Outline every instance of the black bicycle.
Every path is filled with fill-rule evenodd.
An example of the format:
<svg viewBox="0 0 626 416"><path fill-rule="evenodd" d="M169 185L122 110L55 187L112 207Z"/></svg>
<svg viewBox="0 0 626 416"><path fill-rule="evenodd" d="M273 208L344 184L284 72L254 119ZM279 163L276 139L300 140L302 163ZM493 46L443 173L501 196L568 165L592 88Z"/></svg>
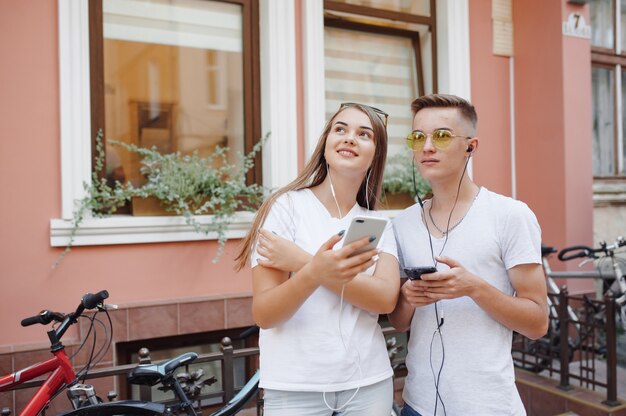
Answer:
<svg viewBox="0 0 626 416"><path fill-rule="evenodd" d="M554 279L547 258L558 251L554 247L542 246L543 265L548 289L549 325L547 335L537 340L530 340L518 334L514 336L512 353L515 366L530 371L538 373L550 367L553 360L561 356L561 321L558 311L560 307L560 290ZM615 299L616 309L623 328L626 328L626 279L619 266L625 261L618 256L619 249L626 246L625 238L619 237L611 244L602 241L597 249L580 245L567 247L558 252L558 260L567 261L578 258L586 258L580 265L592 261L596 261L596 266L600 272L598 276L602 285L598 297L610 296ZM580 304L576 311L569 302L566 311L567 321L573 323L567 337L569 361L571 361L576 350L586 351L602 356L606 355L606 342L603 334L607 320L605 303L592 299L584 294L579 300ZM602 266L607 261L611 262L612 274L602 273Z"/></svg>

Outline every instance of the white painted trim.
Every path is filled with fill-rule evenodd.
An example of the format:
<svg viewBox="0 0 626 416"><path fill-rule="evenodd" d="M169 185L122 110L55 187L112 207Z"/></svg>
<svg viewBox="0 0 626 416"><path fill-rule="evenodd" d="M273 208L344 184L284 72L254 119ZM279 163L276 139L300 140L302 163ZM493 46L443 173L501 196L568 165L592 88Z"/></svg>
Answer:
<svg viewBox="0 0 626 416"><path fill-rule="evenodd" d="M60 80L60 116L62 218L50 220L50 240L52 246L63 246L68 243L72 227L71 220L76 202L85 194L83 184L90 181L91 173L90 79L89 58L89 20L87 2L71 0L58 0ZM285 2L278 0L264 0L261 4L261 35L265 40L261 46L262 75L266 82L262 85L263 97L267 99L264 108L263 131L272 133L270 140L264 151L265 186L276 187L296 177L297 164L295 74L295 38L293 1ZM102 245L216 239L214 234L204 235L195 233L182 217L114 217L106 218L86 218L75 237L74 245ZM226 234L228 238L242 238L250 226L252 218L251 213L237 213ZM201 216L196 219L202 224L210 220L211 216Z"/></svg>
<svg viewBox="0 0 626 416"><path fill-rule="evenodd" d="M437 60L439 93L445 93L454 94L469 100L471 99L469 20L468 0L437 0L436 4L437 10Z"/></svg>
<svg viewBox="0 0 626 416"><path fill-rule="evenodd" d="M95 245L126 244L161 242L210 240L217 239L217 233L202 234L195 232L192 226L187 224L184 218L175 216L169 217L147 217L114 216L106 218L87 219L81 225L74 239L73 246ZM52 219L50 223L51 230L50 245L58 248L68 244L73 226L71 221L56 219ZM241 238L245 236L251 224L254 214L247 212L238 212L234 216L226 234L226 238ZM196 216L195 219L202 225L208 224L213 216Z"/></svg>
<svg viewBox="0 0 626 416"><path fill-rule="evenodd" d="M514 57L509 57L509 76L510 112L509 116L510 122L510 143L511 149L510 153L511 163L511 197L516 199L516 150L515 119L515 82L514 61Z"/></svg>
<svg viewBox="0 0 626 416"><path fill-rule="evenodd" d="M80 199L84 193L83 183L88 182L91 174L90 78L89 73L89 49L88 2L69 0L59 0L58 4L59 24L59 43L60 109L61 167L62 204L61 211L63 219L71 219L74 208L74 201Z"/></svg>
<svg viewBox="0 0 626 416"><path fill-rule="evenodd" d="M301 0L303 12L303 60L304 108L300 111L304 111L305 145L305 160L308 161L314 150L325 123L325 81L324 48L324 9L323 2Z"/></svg>
<svg viewBox="0 0 626 416"><path fill-rule="evenodd" d="M618 164L617 169L620 174L624 168L624 152L622 151L624 138L623 137L624 126L622 117L618 116L615 121L616 125L617 142L617 146L616 150L618 158L617 162ZM623 107L622 103L623 99L622 94L623 89L622 82L622 65L616 64L614 75L615 77L615 89L616 93L614 96L616 109L615 114L619 115L623 113Z"/></svg>
<svg viewBox="0 0 626 416"><path fill-rule="evenodd" d="M295 13L294 0L260 0L261 64L261 93L262 126L263 136L270 132L269 144L263 148L263 171L264 185L275 188L285 185L297 176L297 109L296 86L295 35Z"/></svg>
<svg viewBox="0 0 626 416"><path fill-rule="evenodd" d="M437 0L436 4L437 10L437 57L438 79L438 92L456 95L471 101L470 53L469 28L469 9L468 0ZM473 178L473 160L470 159L467 170L469 178Z"/></svg>
<svg viewBox="0 0 626 416"><path fill-rule="evenodd" d="M616 55L620 55L624 49L624 45L622 45L621 38L621 12L622 14L621 7L621 2L616 0L615 5L614 23L615 37L615 43Z"/></svg>

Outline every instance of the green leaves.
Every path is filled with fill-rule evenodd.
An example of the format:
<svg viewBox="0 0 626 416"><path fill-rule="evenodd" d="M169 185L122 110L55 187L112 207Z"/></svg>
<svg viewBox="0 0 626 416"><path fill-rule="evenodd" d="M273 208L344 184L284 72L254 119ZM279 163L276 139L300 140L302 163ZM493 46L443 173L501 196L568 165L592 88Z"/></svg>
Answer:
<svg viewBox="0 0 626 416"><path fill-rule="evenodd" d="M385 167L383 179L383 193L395 194L408 193L415 199L415 189L413 179L413 169L415 169L415 180L418 193L422 196L430 191L430 186L420 175L417 169L413 164L411 159L412 155L408 153L401 153L388 157Z"/></svg>
<svg viewBox="0 0 626 416"><path fill-rule="evenodd" d="M117 141L108 141L112 145L117 146L140 156L141 160L140 170L147 182L140 186L134 186L129 182L125 184L117 182L111 187L104 178L98 178L98 172L104 171L105 155L102 131L99 131L96 140L96 155L91 183L85 184L86 196L80 201L77 209L74 213L73 228L68 246L54 265L55 268L71 248L77 231L87 215L102 217L110 215L129 202L134 197L153 197L159 200L161 205L165 210L184 217L187 223L193 227L196 232L206 234L213 232L218 233L218 252L214 261L218 261L227 240L226 231L234 213L242 210L255 211L263 200L265 190L260 184L246 184L246 174L254 165L254 158L260 151L269 134L259 141L247 155L237 154L238 163L229 162L229 149L225 147L217 147L208 157L200 157L197 151L187 156L180 153L161 154L154 148L148 149ZM199 223L195 216L211 214L211 220L204 224Z"/></svg>

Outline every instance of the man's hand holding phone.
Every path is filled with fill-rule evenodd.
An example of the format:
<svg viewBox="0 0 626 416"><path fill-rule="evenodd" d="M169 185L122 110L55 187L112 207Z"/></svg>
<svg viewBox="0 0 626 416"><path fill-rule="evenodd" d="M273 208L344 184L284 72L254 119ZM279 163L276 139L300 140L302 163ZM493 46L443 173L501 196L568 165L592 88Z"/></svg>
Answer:
<svg viewBox="0 0 626 416"><path fill-rule="evenodd" d="M411 306L416 307L426 306L435 302L436 301L432 299L426 294L425 281L422 281L422 277L425 275L437 272L437 268L430 266L425 266L421 267L409 267L403 269L408 279L401 287L402 294L404 298Z"/></svg>
<svg viewBox="0 0 626 416"><path fill-rule="evenodd" d="M437 269L433 266L426 266L424 267L416 267L404 268L404 271L407 276L410 280L421 280L422 275L437 272Z"/></svg>

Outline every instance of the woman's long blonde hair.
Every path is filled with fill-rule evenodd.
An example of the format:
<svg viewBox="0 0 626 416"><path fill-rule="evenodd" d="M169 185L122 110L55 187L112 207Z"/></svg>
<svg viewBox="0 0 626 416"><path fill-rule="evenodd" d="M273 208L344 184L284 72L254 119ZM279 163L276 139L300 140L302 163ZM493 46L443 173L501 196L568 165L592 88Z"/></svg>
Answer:
<svg viewBox="0 0 626 416"><path fill-rule="evenodd" d="M250 230L242 241L240 252L236 258L236 270L241 270L249 262L253 245L266 218L272 205L279 197L287 192L317 186L323 182L327 174L327 163L324 155L327 137L332 127L332 123L336 116L347 108L355 108L366 114L370 120L373 128L375 143L375 151L369 174L369 182L365 176L356 197L357 202L360 206L375 209L381 189L387 150L387 133L385 124L377 112L368 106L354 103L343 105L327 122L311 158L301 173L292 182L273 193L263 202L256 215ZM369 185L366 193L366 183Z"/></svg>

